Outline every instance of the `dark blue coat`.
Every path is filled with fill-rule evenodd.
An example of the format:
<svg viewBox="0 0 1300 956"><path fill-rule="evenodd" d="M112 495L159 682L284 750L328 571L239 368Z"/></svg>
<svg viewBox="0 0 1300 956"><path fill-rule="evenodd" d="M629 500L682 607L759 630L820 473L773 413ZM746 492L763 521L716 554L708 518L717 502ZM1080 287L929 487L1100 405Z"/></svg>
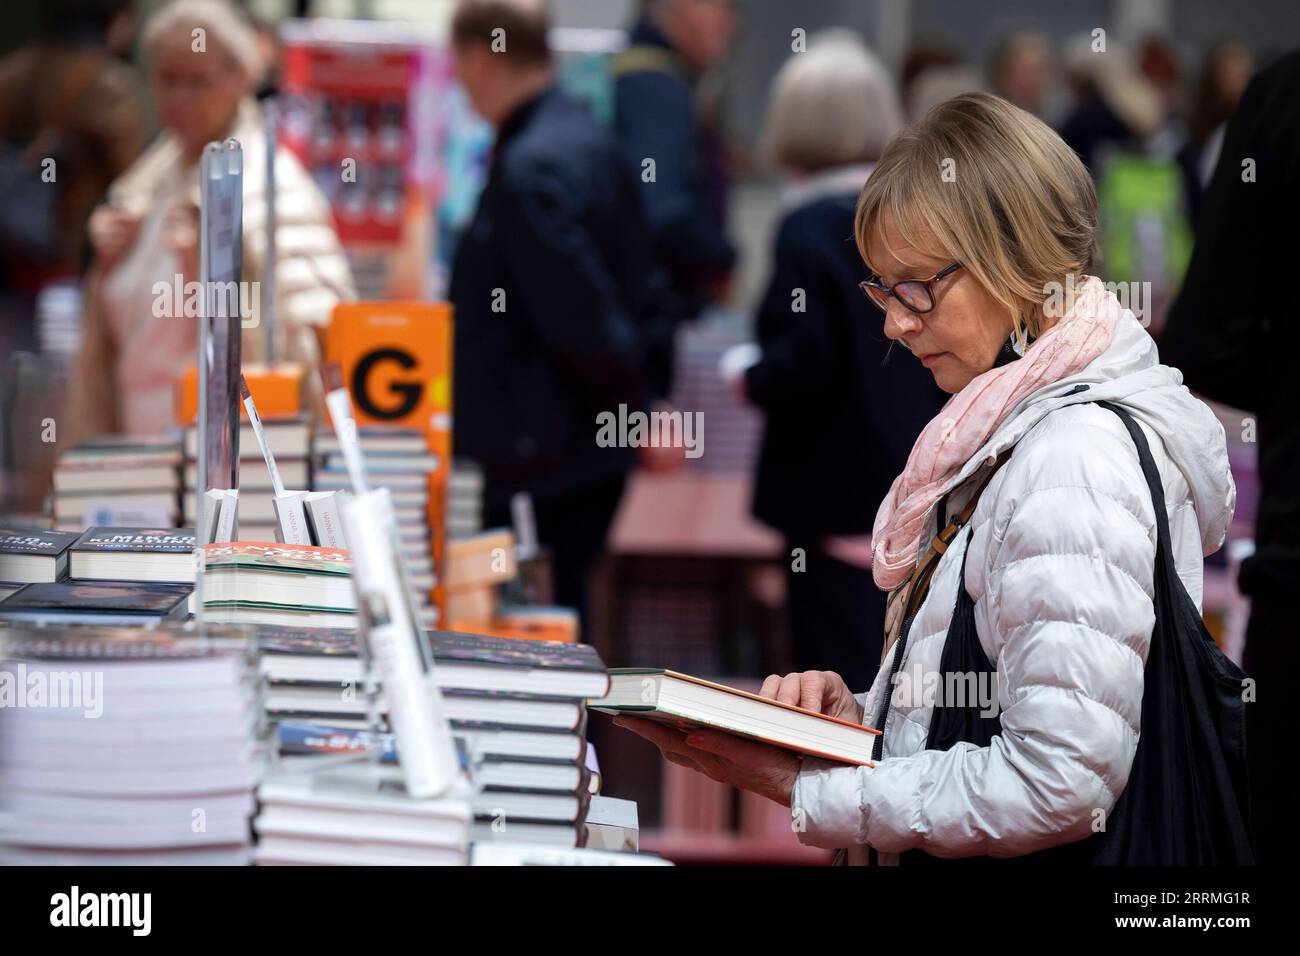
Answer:
<svg viewBox="0 0 1300 956"><path fill-rule="evenodd" d="M928 371L903 347L897 346L882 367L889 344L883 333L883 314L868 301L857 285L868 276L853 239L855 193L812 200L788 213L778 227L772 277L757 317L757 335L764 357L745 375L749 398L767 412L752 512L763 522L796 537L833 534L870 534L879 504L904 465L916 437L946 400ZM803 290L803 312L794 311L796 289Z"/></svg>
<svg viewBox="0 0 1300 956"><path fill-rule="evenodd" d="M726 189L721 149L710 132L697 122L693 88L694 78L659 30L643 21L630 33L628 50L615 59L615 129L627 160L636 175L652 241L653 256L657 266L655 308L675 320L695 318L709 299L709 285L733 269L736 254L723 229ZM641 168L645 159L655 160L654 181L644 182Z"/></svg>
<svg viewBox="0 0 1300 956"><path fill-rule="evenodd" d="M628 469L634 458L629 449L596 446L598 412L643 407L645 391L639 325L645 314L646 237L634 183L611 136L594 123L583 108L553 88L519 108L500 128L487 180L473 219L457 248L450 289L455 321L454 453L476 460L485 469L487 508L498 506L519 490L539 498L571 492Z"/></svg>

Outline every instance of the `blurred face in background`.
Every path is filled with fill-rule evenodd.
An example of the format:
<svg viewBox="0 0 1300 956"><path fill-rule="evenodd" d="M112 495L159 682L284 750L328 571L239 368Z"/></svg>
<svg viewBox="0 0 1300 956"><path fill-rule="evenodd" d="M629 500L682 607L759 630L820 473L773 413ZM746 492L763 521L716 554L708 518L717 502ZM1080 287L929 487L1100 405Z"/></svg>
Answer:
<svg viewBox="0 0 1300 956"><path fill-rule="evenodd" d="M464 91L475 113L492 123L490 102L493 98L491 92L495 86L493 75L494 68L493 55L485 44L474 42L462 42L453 45L455 75L458 83Z"/></svg>
<svg viewBox="0 0 1300 956"><path fill-rule="evenodd" d="M1008 48L998 68L996 80L999 92L1014 104L1034 114L1041 114L1047 90L1051 77L1050 53L1047 41L1035 34L1030 34L1015 39Z"/></svg>
<svg viewBox="0 0 1300 956"><path fill-rule="evenodd" d="M931 371L939 388L950 395L959 392L975 377L992 368L1000 350L1013 329L1012 315L965 269L959 269L935 283L931 291L935 306L930 312L914 314L896 297L890 296L883 330L888 338L905 346ZM880 231L868 248L868 266L888 286L907 279L927 279L951 265L954 259L938 251L915 248L896 228L892 217L887 214L880 221ZM917 242L927 245L923 238L915 237Z"/></svg>
<svg viewBox="0 0 1300 956"><path fill-rule="evenodd" d="M206 52L194 52L189 34L174 38L168 37L158 41L150 58L150 81L161 124L179 138L187 155L197 157L207 142L221 139L231 127L239 102L248 90L248 77L236 60L217 46L209 31Z"/></svg>
<svg viewBox="0 0 1300 956"><path fill-rule="evenodd" d="M1217 54L1212 68L1214 86L1221 103L1228 108L1235 108L1254 74L1254 61L1250 52L1245 46L1238 44L1228 44Z"/></svg>
<svg viewBox="0 0 1300 956"><path fill-rule="evenodd" d="M733 0L663 0L658 24L678 51L699 71L704 71L718 63L726 54L736 29L736 14Z"/></svg>

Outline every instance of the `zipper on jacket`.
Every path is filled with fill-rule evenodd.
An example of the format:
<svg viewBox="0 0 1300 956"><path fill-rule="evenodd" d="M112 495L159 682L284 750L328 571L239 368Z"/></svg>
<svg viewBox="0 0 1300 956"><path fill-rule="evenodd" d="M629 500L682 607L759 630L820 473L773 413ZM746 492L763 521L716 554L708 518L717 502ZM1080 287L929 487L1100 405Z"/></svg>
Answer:
<svg viewBox="0 0 1300 956"><path fill-rule="evenodd" d="M890 671L885 688L886 692L880 708L877 729L879 733L873 746L872 757L873 763L883 758L884 737L890 700L893 693L895 680L901 664L911 626L920 609L919 607L905 618L902 625ZM875 847L868 845L868 866L879 866L878 854Z"/></svg>
<svg viewBox="0 0 1300 956"><path fill-rule="evenodd" d="M876 729L880 732L873 746L872 757L873 763L883 759L884 740L890 701L894 690L894 683L905 653L912 623L926 602L922 600L912 613L905 617L901 627L890 671L885 688L886 692L880 706ZM944 525L949 494L945 494L940 500L936 512L937 527L941 530ZM877 849L868 844L868 865L875 866L879 864Z"/></svg>

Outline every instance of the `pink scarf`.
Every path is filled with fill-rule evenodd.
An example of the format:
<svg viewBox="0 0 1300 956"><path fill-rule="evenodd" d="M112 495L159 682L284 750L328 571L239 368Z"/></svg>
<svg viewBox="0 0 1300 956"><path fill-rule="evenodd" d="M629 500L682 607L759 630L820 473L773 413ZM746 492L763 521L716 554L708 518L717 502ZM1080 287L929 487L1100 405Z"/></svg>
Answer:
<svg viewBox="0 0 1300 956"><path fill-rule="evenodd" d="M1076 289L1073 303L1063 317L1031 345L1022 358L979 375L951 399L921 433L910 454L904 471L895 479L876 516L873 533L873 577L878 587L891 592L909 578L918 560L925 519L951 480L986 442L1008 414L1029 394L1083 369L1109 346L1118 320L1125 310L1097 277L1085 276Z"/></svg>

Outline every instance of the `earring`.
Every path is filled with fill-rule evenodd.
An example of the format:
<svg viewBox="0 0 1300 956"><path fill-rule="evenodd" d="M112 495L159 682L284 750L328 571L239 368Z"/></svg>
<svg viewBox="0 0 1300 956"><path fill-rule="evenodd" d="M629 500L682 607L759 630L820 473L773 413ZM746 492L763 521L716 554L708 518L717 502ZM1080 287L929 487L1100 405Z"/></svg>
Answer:
<svg viewBox="0 0 1300 956"><path fill-rule="evenodd" d="M1019 330L1013 330L1011 337L1011 346L1018 357L1023 357L1027 348L1032 342L1028 323L1022 316L1018 318L1019 326Z"/></svg>

